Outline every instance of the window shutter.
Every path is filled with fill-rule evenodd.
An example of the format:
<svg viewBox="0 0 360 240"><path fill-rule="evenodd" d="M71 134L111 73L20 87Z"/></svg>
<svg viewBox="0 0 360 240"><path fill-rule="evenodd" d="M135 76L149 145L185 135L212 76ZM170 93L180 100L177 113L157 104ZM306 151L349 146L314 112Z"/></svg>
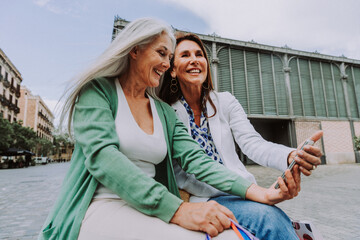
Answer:
<svg viewBox="0 0 360 240"><path fill-rule="evenodd" d="M360 113L360 68L356 67L353 67L354 78L355 88L355 93L357 93L357 99L358 109L359 115Z"/></svg>
<svg viewBox="0 0 360 240"><path fill-rule="evenodd" d="M302 90L300 82L301 82L299 75L298 62L298 60L299 59L295 58L290 61L289 66L291 68L290 77L291 93L292 97L292 101L294 113L294 115L298 116L302 116L304 115L303 110L303 103L301 93L302 95Z"/></svg>
<svg viewBox="0 0 360 240"><path fill-rule="evenodd" d="M337 104L336 99L334 85L331 70L331 65L328 63L322 63L322 66L325 88L327 104L328 111L329 117L337 117Z"/></svg>
<svg viewBox="0 0 360 240"><path fill-rule="evenodd" d="M311 61L311 69L313 82L315 106L316 106L316 112L317 116L323 117L327 117L326 112L324 93L323 88L322 79L321 75L320 62L315 61Z"/></svg>
<svg viewBox="0 0 360 240"><path fill-rule="evenodd" d="M278 110L279 115L289 115L288 106L288 102L286 90L284 75L283 69L283 65L280 59L276 57L273 58L274 63L275 73L275 80L277 96Z"/></svg>
<svg viewBox="0 0 360 240"><path fill-rule="evenodd" d="M314 100L313 99L314 97L312 91L312 85L311 81L310 72L308 61L303 59L299 59L299 63L300 69L299 68L301 78L301 82L303 94L303 100L305 112L305 116L315 116Z"/></svg>
<svg viewBox="0 0 360 240"><path fill-rule="evenodd" d="M351 117L354 118L359 118L358 105L357 107L356 95L354 86L354 81L351 69L351 65L346 68L346 73L348 76L348 78L346 82L347 86L347 90L349 101Z"/></svg>
<svg viewBox="0 0 360 240"><path fill-rule="evenodd" d="M271 56L272 55L268 54L261 53L260 55L261 69L261 74L263 87L264 103L264 107L265 113L263 114L270 115L276 115L276 100L273 77L273 72Z"/></svg>
<svg viewBox="0 0 360 240"><path fill-rule="evenodd" d="M221 92L226 91L231 92L231 88L230 69L228 48L223 48L219 51L218 56L219 60L218 77L218 81L219 91Z"/></svg>
<svg viewBox="0 0 360 240"><path fill-rule="evenodd" d="M335 82L336 87L337 101L338 99L339 115L341 117L347 117L345 100L341 77L339 68L337 66L333 65L333 70Z"/></svg>
<svg viewBox="0 0 360 240"><path fill-rule="evenodd" d="M247 114L248 112L248 100L247 85L245 75L245 70L244 53L242 50L236 49L231 49L232 72L233 73L234 95L237 98L244 109Z"/></svg>
<svg viewBox="0 0 360 240"><path fill-rule="evenodd" d="M250 114L263 114L262 107L262 100L261 93L260 78L259 73L258 60L257 53L249 51L247 51L246 54L247 77L248 81L248 86L250 105Z"/></svg>

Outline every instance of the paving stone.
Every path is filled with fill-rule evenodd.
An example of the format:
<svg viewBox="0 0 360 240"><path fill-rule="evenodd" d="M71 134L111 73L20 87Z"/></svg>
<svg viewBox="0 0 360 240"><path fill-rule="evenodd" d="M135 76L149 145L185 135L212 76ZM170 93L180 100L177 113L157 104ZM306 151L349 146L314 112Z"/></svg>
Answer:
<svg viewBox="0 0 360 240"><path fill-rule="evenodd" d="M323 236L325 240L354 239L360 240L359 224L360 220L360 164L346 164L342 165L322 165L309 177L302 176L302 189L298 197L276 205L282 209L293 219L312 221ZM62 182L70 164L66 163L55 163L51 164L18 169L0 169L0 239L14 240L18 239L25 240L32 240L36 239L44 222L58 195ZM269 187L281 173L279 171L258 166L246 166L254 174L260 186Z"/></svg>

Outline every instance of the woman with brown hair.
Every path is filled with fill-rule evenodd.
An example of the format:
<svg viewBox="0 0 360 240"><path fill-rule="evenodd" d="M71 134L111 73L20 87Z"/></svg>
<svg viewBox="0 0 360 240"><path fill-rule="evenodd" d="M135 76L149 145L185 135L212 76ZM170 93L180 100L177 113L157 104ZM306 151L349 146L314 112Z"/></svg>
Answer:
<svg viewBox="0 0 360 240"><path fill-rule="evenodd" d="M288 169L286 174L287 184L287 189L282 189L293 197L297 195L300 190L300 172L310 176L312 170L320 163L321 152L318 147L306 146L304 151L300 151L277 144L265 141L253 128L239 102L228 92L219 93L214 90L211 78L209 63L204 46L199 37L194 34L179 34L177 38L177 44L170 68L166 73L159 94L160 98L172 106L175 110L179 119L183 122L188 129L189 134L212 159L253 183L256 183L254 176L248 172L236 153L235 142L245 154L260 165L271 167L284 171L297 153L298 155L295 159L297 163L294 168L292 174ZM241 225L261 239L298 239L287 215L277 207L273 206L274 202L263 199L254 199L239 197L227 194L216 189L205 183L198 181L195 176L184 172L173 159L174 168L178 185L191 194L190 202L203 202L209 200L214 200L231 210ZM318 132L312 138L315 142L321 137L322 132ZM295 179L295 185L291 182ZM274 185L270 188L274 189Z"/></svg>

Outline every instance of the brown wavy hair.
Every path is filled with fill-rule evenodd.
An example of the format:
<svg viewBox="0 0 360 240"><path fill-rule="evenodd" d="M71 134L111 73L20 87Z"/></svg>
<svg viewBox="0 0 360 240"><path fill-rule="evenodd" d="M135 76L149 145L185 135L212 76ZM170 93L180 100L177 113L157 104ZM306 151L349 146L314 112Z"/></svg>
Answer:
<svg viewBox="0 0 360 240"><path fill-rule="evenodd" d="M181 41L187 40L192 41L198 44L202 51L207 62L207 77L203 85L201 95L201 110L205 115L205 116L209 118L207 114L206 107L207 100L214 109L214 113L211 117L215 115L217 111L215 106L213 102L210 97L210 93L214 88L211 76L210 69L209 59L205 48L200 38L196 35L192 33L188 33L176 32L176 42L177 46ZM178 80L177 82L177 89L179 90L174 93L170 90L171 82L172 78L170 73L173 69L174 65L174 56L170 62L170 67L164 74L163 82L159 92L159 97L165 102L171 105L181 98L183 94L180 87Z"/></svg>

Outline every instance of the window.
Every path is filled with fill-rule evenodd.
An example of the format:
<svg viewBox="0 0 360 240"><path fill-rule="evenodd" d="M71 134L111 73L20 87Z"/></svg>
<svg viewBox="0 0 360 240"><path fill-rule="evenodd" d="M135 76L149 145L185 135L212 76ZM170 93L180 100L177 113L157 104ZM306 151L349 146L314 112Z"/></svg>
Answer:
<svg viewBox="0 0 360 240"><path fill-rule="evenodd" d="M12 115L8 114L8 121L11 122L11 116Z"/></svg>

